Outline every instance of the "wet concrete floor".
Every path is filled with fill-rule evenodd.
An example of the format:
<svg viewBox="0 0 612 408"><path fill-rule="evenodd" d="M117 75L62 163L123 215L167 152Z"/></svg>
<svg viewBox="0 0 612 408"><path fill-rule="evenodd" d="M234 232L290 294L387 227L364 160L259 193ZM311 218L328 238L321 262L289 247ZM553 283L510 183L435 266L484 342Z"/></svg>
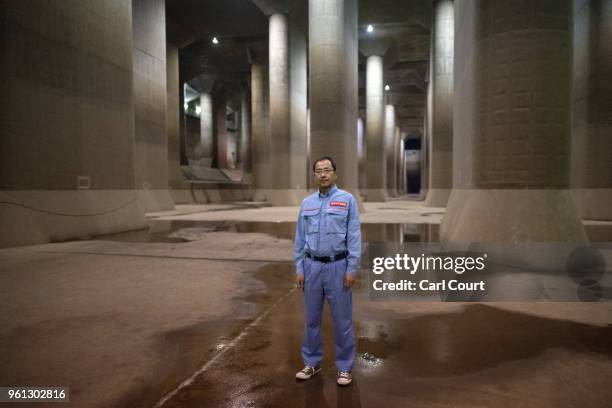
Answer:
<svg viewBox="0 0 612 408"><path fill-rule="evenodd" d="M125 385L129 389L111 404L98 404L91 398L81 406L150 407L383 407L609 407L612 400L612 325L596 325L567 320L559 310L574 310L573 305L547 304L555 319L510 309L497 304L456 304L393 302L371 302L365 287L357 286L354 291L354 316L357 351L353 384L345 389L336 385L333 358L333 340L329 309L325 310L323 324L324 351L323 372L308 382L297 382L293 376L302 366L300 353L303 325L303 294L293 287L293 263L276 262L259 266L252 271L232 272L240 287L231 298L232 314L192 319L190 324L156 332L154 353L145 355L155 362L147 375ZM251 223L231 222L162 221L152 220L150 229L95 238L99 240L150 243L178 243L197 240L213 231L262 232L279 238L292 239L295 224L264 222ZM125 272L108 267L99 275L117 280L117 293L122 285L127 288L126 299L137 296L137 288L152 286L138 280L124 281L138 264L142 270L155 265L163 277L171 270L176 274L173 279L189 282L181 269L188 261L196 271L201 266L194 260L130 258ZM436 224L363 224L364 241L436 242L438 233ZM0 336L0 350L28 355L26 337L43 337L48 333L27 333L19 330ZM16 378L14 369L0 367L0 377L15 384L33 377L24 370ZM54 256L59 270L73 259L81 259L83 271L88 260L84 255ZM77 373L95 383L109 380L96 377L96 366L90 366ZM137 320L142 313L136 300L126 304L135 309L117 311ZM156 292L148 296L147 309L154 307ZM193 309L190 293L181 310ZM4 358L16 367L24 365L15 358ZM92 287L82 302L96 298ZM91 323L84 317L74 325L81 327ZM92 342L93 335L82 332L82 338ZM133 328L133 337L144 336L140 330ZM221 270L232 262L219 262ZM57 363L57 370L70 361ZM55 332L67 329L58 324ZM171 288L173 280L162 282ZM216 291L212 280L208 290ZM147 321L157 324L152 315ZM194 281L204 278L194 274Z"/></svg>
<svg viewBox="0 0 612 408"><path fill-rule="evenodd" d="M612 397L612 326L603 327L526 315L482 304L466 304L446 312L431 314L413 313L409 305L394 311L380 309L376 303L368 302L363 291L355 291L355 326L358 354L354 369L355 382L345 389L336 385L331 321L327 307L324 318L324 357L322 374L306 382L295 381L294 374L302 365L300 353L303 319L302 292L288 289L287 275L293 269L291 264L265 266L255 275L270 287L266 298L251 298L265 310L280 296L290 293L218 359L213 358L227 343L227 338L219 338L219 348L208 351L213 362L188 385L163 402L164 407L353 407L413 407L608 407ZM163 393L176 389L185 378L170 375L153 388L133 395L117 406L153 406ZM189 355L187 343L206 334L199 325L178 333L168 333L169 338Z"/></svg>

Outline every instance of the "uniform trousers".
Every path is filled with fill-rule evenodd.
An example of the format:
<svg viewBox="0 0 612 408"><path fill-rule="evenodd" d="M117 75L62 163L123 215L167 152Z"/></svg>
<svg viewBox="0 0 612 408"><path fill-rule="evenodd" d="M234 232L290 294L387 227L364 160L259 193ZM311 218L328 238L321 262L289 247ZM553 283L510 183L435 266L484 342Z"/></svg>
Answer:
<svg viewBox="0 0 612 408"><path fill-rule="evenodd" d="M352 320L352 288L344 286L344 278L347 267L347 258L328 263L320 262L305 256L304 261L304 289L305 311L305 327L302 348L302 356L305 365L316 366L320 364L323 353L321 330L322 314L325 299L330 306L333 323L335 346L335 360L338 371L352 371L355 355L355 343Z"/></svg>

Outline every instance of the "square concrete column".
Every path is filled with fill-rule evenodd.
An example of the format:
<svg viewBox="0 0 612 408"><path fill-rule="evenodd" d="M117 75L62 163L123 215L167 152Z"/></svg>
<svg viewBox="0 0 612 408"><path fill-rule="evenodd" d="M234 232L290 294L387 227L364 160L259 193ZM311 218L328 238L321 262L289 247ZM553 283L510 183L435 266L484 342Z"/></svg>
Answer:
<svg viewBox="0 0 612 408"><path fill-rule="evenodd" d="M403 151L402 136L399 126L396 126L395 131L395 148L394 161L395 183L395 189L398 196L402 194L401 191L401 167L403 155Z"/></svg>
<svg viewBox="0 0 612 408"><path fill-rule="evenodd" d="M134 94L134 106L135 174L135 186L142 189L140 203L146 211L160 211L174 208L174 203L168 191L168 151L166 115L166 41L165 28L166 24L165 7L165 0L132 0L133 39L133 75L132 86Z"/></svg>
<svg viewBox="0 0 612 408"><path fill-rule="evenodd" d="M250 96L248 91L244 90L241 96L241 107L240 112L241 116L240 121L240 135L241 139L240 146L240 162L243 173L243 176L252 171L251 164L251 135L250 106Z"/></svg>
<svg viewBox="0 0 612 408"><path fill-rule="evenodd" d="M200 93L200 141L199 152L200 158L210 163L212 163L214 138L213 103L211 93Z"/></svg>
<svg viewBox="0 0 612 408"><path fill-rule="evenodd" d="M440 229L441 239L446 242L493 242L516 243L541 242L585 242L586 235L569 188L570 156L570 92L572 12L570 0L526 2L457 0L455 4L457 57L455 64L454 156L453 189Z"/></svg>
<svg viewBox="0 0 612 408"><path fill-rule="evenodd" d="M307 121L308 99L308 5L300 2L295 2L289 13L289 50L290 116L290 172L291 176L288 202L292 204L300 204L302 200L308 193L308 182L311 177L311 173L308 167L308 139L307 135L308 127Z"/></svg>
<svg viewBox="0 0 612 408"><path fill-rule="evenodd" d="M396 171L395 167L396 163L396 131L395 108L392 104L387 104L385 107L385 127L384 140L385 158L386 184L387 194L392 197L397 197L396 182Z"/></svg>
<svg viewBox="0 0 612 408"><path fill-rule="evenodd" d="M358 184L360 191L365 191L366 183L366 159L364 127L364 121L362 118L358 118L357 122L358 148L358 180L359 178Z"/></svg>
<svg viewBox="0 0 612 408"><path fill-rule="evenodd" d="M269 84L270 106L270 162L273 167L281 166L286 168L291 163L290 150L290 137L289 62L289 31L287 14L277 13L269 16ZM294 204L290 198L289 190L291 185L291 171L286 171L274 172L275 177L271 178L268 194L268 200L276 205L289 205Z"/></svg>
<svg viewBox="0 0 612 408"><path fill-rule="evenodd" d="M306 195L306 145L307 69L306 42L305 33L300 26L300 17L305 18L296 10L296 14L273 13L269 18L269 84L270 106L270 160L271 166L283 167L283 171L275 173L268 191L267 200L276 205L298 205Z"/></svg>
<svg viewBox="0 0 612 408"><path fill-rule="evenodd" d="M584 0L575 2L574 39L574 59L572 151L572 162L571 183L581 218L593 220L612 220L612 61L612 0Z"/></svg>
<svg viewBox="0 0 612 408"><path fill-rule="evenodd" d="M337 164L338 186L352 193L359 201L357 169L357 112L358 108L357 87L358 50L357 45L357 0L310 0L309 5L309 52L310 120L310 146L312 159L325 155L333 156Z"/></svg>
<svg viewBox="0 0 612 408"><path fill-rule="evenodd" d="M270 174L269 141L268 133L266 127L267 126L265 93L266 93L265 69L260 63L254 63L251 67L251 116L252 148L252 157L253 179L254 199L257 201L264 201L266 198Z"/></svg>
<svg viewBox="0 0 612 408"><path fill-rule="evenodd" d="M430 154L429 141L431 137L431 114L432 108L431 104L432 84L430 77L429 79L427 88L426 113L423 120L423 136L421 142L421 185L419 199L425 201L428 195L429 185L429 168ZM431 75L431 71L429 73L429 78ZM431 63L429 68L431 69Z"/></svg>
<svg viewBox="0 0 612 408"><path fill-rule="evenodd" d="M452 0L438 0L434 2L433 12L430 69L430 80L431 86L430 117L431 121L429 139L429 189L425 205L437 207L445 207L452 187L452 165L453 157L452 153L453 141L453 70L454 48L454 9Z"/></svg>
<svg viewBox="0 0 612 408"><path fill-rule="evenodd" d="M181 91L179 83L179 56L178 47L173 44L167 43L166 53L167 93L167 109L168 169L168 184L170 189L181 189L185 187L184 180L180 166L180 146L181 142L180 135L180 121L179 116L181 111L180 98Z"/></svg>
<svg viewBox="0 0 612 408"><path fill-rule="evenodd" d="M219 92L214 95L213 105L215 134L213 146L216 146L215 152L216 156L216 167L221 168L228 168L227 151L228 153L228 140L226 116L227 112L226 105L226 98L223 92Z"/></svg>
<svg viewBox="0 0 612 408"><path fill-rule="evenodd" d="M367 58L366 65L366 138L367 151L366 188L365 194L366 201L387 201L388 197L386 180L387 176L385 144L385 117L383 71L383 61L382 57L376 55L372 55Z"/></svg>

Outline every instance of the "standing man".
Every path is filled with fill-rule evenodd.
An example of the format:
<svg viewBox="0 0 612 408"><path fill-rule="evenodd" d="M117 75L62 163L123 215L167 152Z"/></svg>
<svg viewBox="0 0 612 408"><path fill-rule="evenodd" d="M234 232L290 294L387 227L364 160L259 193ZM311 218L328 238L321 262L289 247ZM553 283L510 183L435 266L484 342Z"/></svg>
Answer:
<svg viewBox="0 0 612 408"><path fill-rule="evenodd" d="M305 307L305 328L302 349L302 355L305 367L296 374L296 378L302 380L310 379L321 370L320 365L323 353L321 333L321 324L324 299L328 300L333 320L337 374L337 384L345 386L352 382L352 370L355 354L355 342L352 323L352 287L359 264L361 247L359 212L355 198L348 192L338 189L335 183L337 179L335 161L330 157L322 157L315 161L313 167L315 181L319 190L305 198L301 206L296 228L295 247L296 281L298 287L304 291Z"/></svg>

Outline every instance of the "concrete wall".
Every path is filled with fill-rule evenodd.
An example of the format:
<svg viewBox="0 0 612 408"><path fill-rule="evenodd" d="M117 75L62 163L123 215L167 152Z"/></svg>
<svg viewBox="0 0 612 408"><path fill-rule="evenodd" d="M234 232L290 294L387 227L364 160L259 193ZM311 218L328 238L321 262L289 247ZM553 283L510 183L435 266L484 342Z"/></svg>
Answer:
<svg viewBox="0 0 612 408"><path fill-rule="evenodd" d="M6 1L2 3L2 40L0 73L3 85L1 102L0 141L0 187L7 189L76 189L77 176L90 176L92 189L132 189L134 184L133 139L132 53L131 5L122 1L68 2L60 0L44 2L27 1Z"/></svg>
<svg viewBox="0 0 612 408"><path fill-rule="evenodd" d="M146 219L134 189L134 104L132 82L132 11L130 2L111 0L80 2L26 0L22 1L3 1L0 9L2 30L0 76L3 86L3 96L0 100L0 187L4 190L1 194L0 221L3 227L0 237L0 246L6 246L66 239L138 228L146 226ZM77 190L77 176L87 176L90 180L90 190Z"/></svg>

